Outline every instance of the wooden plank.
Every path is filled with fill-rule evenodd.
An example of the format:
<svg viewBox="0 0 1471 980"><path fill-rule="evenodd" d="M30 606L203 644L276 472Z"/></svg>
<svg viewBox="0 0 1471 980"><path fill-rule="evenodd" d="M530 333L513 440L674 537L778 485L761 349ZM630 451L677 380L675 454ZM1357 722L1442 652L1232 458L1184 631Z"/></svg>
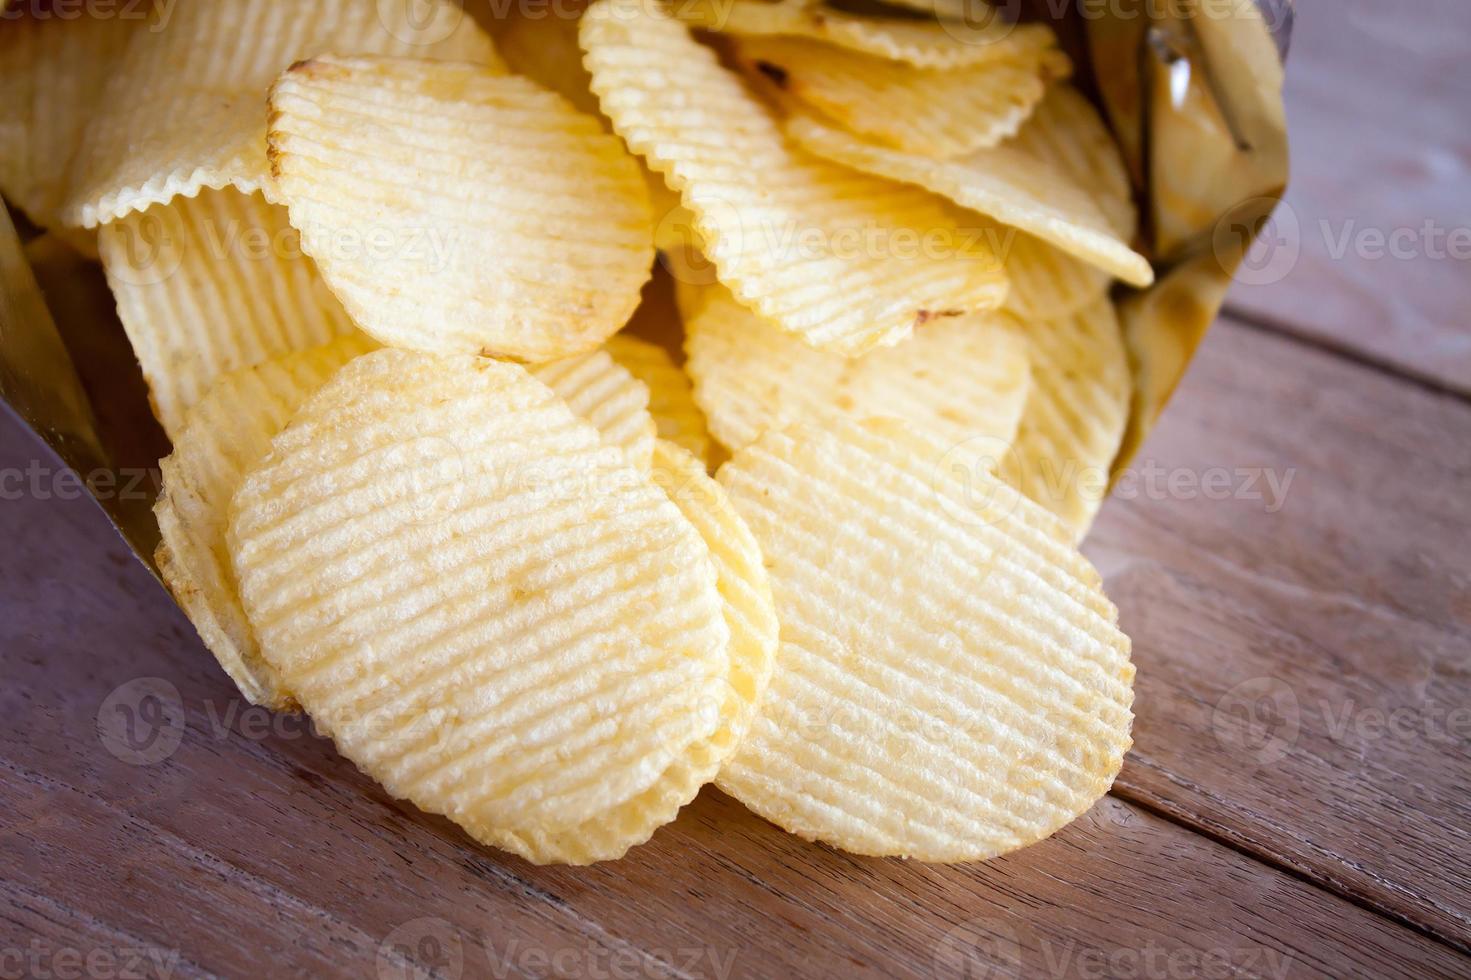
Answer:
<svg viewBox="0 0 1471 980"><path fill-rule="evenodd" d="M713 790L626 861L590 869L536 868L470 843L448 824L395 802L299 724L244 708L178 612L85 500L63 500L46 489L0 505L0 538L8 543L0 567L0 814L0 949L24 948L39 936L45 957L60 949L177 953L177 973L269 973L291 967L325 975L401 975L413 964L463 965L464 975L596 972L609 976L971 975L1154 976L1220 975L1223 970L1270 976L1453 976L1471 971L1471 962L1446 946L1112 797L1052 841L980 867L943 867L853 857L788 837ZM0 420L0 473L29 469L41 451ZM155 681L153 703L139 696L139 678ZM132 738L103 742L98 730Z"/></svg>
<svg viewBox="0 0 1471 980"><path fill-rule="evenodd" d="M1274 228L1283 243L1278 255L1231 292L1227 308L1274 322L1328 344L1343 347L1462 392L1471 392L1471 332L1464 327L1471 297L1471 146L1466 139L1466 106L1471 104L1471 74L1464 70L1464 48L1471 26L1471 7L1462 0L1427 0L1409 7L1366 0L1299 5L1285 87L1294 167L1285 208Z"/></svg>
<svg viewBox="0 0 1471 980"><path fill-rule="evenodd" d="M1121 491L1106 507L1086 549L1100 566L1134 643L1138 671L1136 740L1119 791L1462 945L1471 945L1471 624L1471 586L1466 559L1471 512L1471 406L1287 339L1224 321L1216 326Z"/></svg>

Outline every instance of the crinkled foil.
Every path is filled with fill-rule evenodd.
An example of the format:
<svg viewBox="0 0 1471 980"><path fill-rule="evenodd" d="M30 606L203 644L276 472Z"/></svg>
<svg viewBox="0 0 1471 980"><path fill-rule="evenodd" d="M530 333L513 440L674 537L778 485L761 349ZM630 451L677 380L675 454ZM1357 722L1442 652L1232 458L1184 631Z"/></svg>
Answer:
<svg viewBox="0 0 1471 980"><path fill-rule="evenodd" d="M1103 107L1131 169L1141 208L1143 250L1154 260L1158 282L1146 291L1119 290L1119 303L1137 383L1131 425L1113 470L1126 466L1159 416L1221 304L1233 274L1286 188L1289 146L1282 101L1283 65L1293 22L1293 0L1031 0L1030 15L1055 21L1078 66L1077 80ZM143 479L86 480L89 474L150 470L166 447L148 415L146 398L116 324L89 323L107 301L99 270L44 235L25 246L4 209L0 209L0 398L83 480L130 547L150 569L158 533ZM47 282L39 289L31 263Z"/></svg>

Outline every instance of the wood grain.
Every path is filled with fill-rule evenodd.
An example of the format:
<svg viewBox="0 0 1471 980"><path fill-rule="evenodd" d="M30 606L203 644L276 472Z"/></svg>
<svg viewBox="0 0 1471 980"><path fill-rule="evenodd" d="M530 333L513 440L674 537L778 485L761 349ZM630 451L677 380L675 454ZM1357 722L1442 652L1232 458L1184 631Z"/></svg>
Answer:
<svg viewBox="0 0 1471 980"><path fill-rule="evenodd" d="M1100 566L1134 643L1138 669L1136 743L1119 784L1121 793L1466 947L1471 944L1471 631L1471 581L1466 560L1471 509L1471 406L1287 340L1226 322L1218 323L1136 466L1139 477L1108 504L1086 548ZM1201 488L1215 472L1232 496L1207 500ZM1269 481L1262 472L1291 483L1275 504Z"/></svg>
<svg viewBox="0 0 1471 980"><path fill-rule="evenodd" d="M1271 233L1283 243L1260 276L1234 286L1227 308L1463 392L1471 392L1471 331L1466 328L1471 304L1471 140L1467 136L1466 107L1471 104L1471 74L1464 69L1464 53L1471 30L1471 6L1460 0L1426 0L1408 7L1365 0L1299 4L1285 86L1293 164L1286 204ZM1456 254L1448 251L1452 232L1460 244ZM1392 235L1399 255L1388 252Z"/></svg>
<svg viewBox="0 0 1471 980"><path fill-rule="evenodd" d="M537 868L469 843L454 827L395 802L296 722L244 708L175 608L87 501L27 492L0 505L0 588L9 614L0 619L0 867L0 950L37 948L50 964L63 948L152 958L182 974L299 971L322 975L400 976L425 963L464 973L713 976L853 975L1195 976L1235 972L1269 976L1465 976L1470 960L1416 932L1137 806L1111 797L1053 840L982 867L942 867L852 857L788 837L712 790L625 862L589 869ZM1179 713L1179 676L1207 669L1192 630L1200 612L1178 594L1141 595L1119 560L1105 554L1130 624L1140 635L1141 764L1130 764L1128 785L1152 807L1176 804L1139 780L1170 734L1160 721ZM1233 360L1283 355L1283 343L1225 327L1207 347L1200 376L1234 378ZM120 732L121 709L139 710L138 678L162 678L166 711L135 731L135 743L102 742L98 731ZM0 423L0 471L28 468L45 454L7 422ZM1179 412L1185 441L1241 430L1222 421L1217 408ZM1104 543L1143 533L1164 517L1152 502L1135 525L1106 517ZM1182 770L1202 780L1225 765L1207 733L1190 732L1206 768ZM1273 611L1242 611L1234 627L1254 627ZM1193 642L1157 646L1169 622ZM1217 788L1252 799L1246 774ZM1261 818L1280 822L1293 814L1263 804ZM1405 778L1424 782L1437 772L1410 770ZM1218 394L1192 380L1198 400Z"/></svg>

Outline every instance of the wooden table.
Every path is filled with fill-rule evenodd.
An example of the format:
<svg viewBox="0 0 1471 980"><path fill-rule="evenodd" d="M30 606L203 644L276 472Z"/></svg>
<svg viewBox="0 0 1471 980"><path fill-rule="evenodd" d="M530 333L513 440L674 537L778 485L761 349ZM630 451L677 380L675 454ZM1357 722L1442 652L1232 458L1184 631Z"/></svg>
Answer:
<svg viewBox="0 0 1471 980"><path fill-rule="evenodd" d="M854 857L787 837L712 790L624 862L589 869L537 868L471 844L450 825L392 800L298 722L244 707L173 604L128 553L90 501L77 498L30 435L0 420L0 473L23 473L0 489L0 976L126 976L134 965L155 973L412 975L414 964L433 963L449 975L732 976L1471 976L1471 331L1471 266L1464 257L1374 258L1361 232L1471 226L1471 146L1465 134L1471 10L1460 0L1396 7L1361 1L1302 6L1290 71L1297 262L1281 281L1237 289L1166 416L1088 543L1134 641L1138 673L1136 745L1112 794L1051 841L979 867L941 867ZM131 743L120 726L130 706L153 740Z"/></svg>

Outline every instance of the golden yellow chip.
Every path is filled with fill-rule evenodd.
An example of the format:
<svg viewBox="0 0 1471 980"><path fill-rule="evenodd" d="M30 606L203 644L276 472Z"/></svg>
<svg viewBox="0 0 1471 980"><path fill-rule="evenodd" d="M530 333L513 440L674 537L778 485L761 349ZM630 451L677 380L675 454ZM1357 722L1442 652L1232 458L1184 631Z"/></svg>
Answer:
<svg viewBox="0 0 1471 980"><path fill-rule="evenodd" d="M234 497L228 541L245 608L264 657L341 751L395 795L468 826L568 830L646 792L691 746L713 736L729 669L729 636L708 548L670 500L617 449L603 446L596 430L518 365L471 356L381 350L354 360L305 403Z"/></svg>
<svg viewBox="0 0 1471 980"><path fill-rule="evenodd" d="M860 419L874 416L903 417L951 446L982 439L990 447L1011 442L1026 404L1030 380L1026 347L1011 319L996 313L934 320L897 347L880 349L855 359L814 350L770 325L738 303L725 290L715 286L687 324L688 371L694 380L696 401L704 411L714 436L732 451L744 447L767 431L800 421L818 421L834 414Z"/></svg>
<svg viewBox="0 0 1471 980"><path fill-rule="evenodd" d="M155 555L160 574L214 656L249 701L276 709L290 708L294 702L274 669L262 658L241 602L226 543L228 507L245 473L266 456L275 435L289 422L296 409L342 365L371 349L372 343L360 335L342 338L327 345L293 353L220 377L206 396L188 411L171 455L161 461L163 489L154 509L162 538Z"/></svg>
<svg viewBox="0 0 1471 980"><path fill-rule="evenodd" d="M516 831L487 832L484 836L534 862L584 864L619 858L631 847L646 841L657 828L671 821L734 753L752 722L771 677L779 630L770 585L755 538L732 506L723 488L706 474L703 463L678 446L661 440L655 452L654 478L706 542L713 561L730 636L730 675L719 706L720 726L708 740L692 745L683 757L675 761L655 785L636 798L573 829L555 833Z"/></svg>
<svg viewBox="0 0 1471 980"><path fill-rule="evenodd" d="M703 463L709 463L710 443L705 417L694 401L690 379L663 348L625 333L621 333L609 339L605 347L614 359L649 388L649 411L657 425L659 438L675 444L690 452Z"/></svg>
<svg viewBox="0 0 1471 980"><path fill-rule="evenodd" d="M244 194L230 188L203 191L196 197L182 197L104 226L99 232L99 249L120 317L148 383L155 414L171 438L178 439L186 410L203 396L219 375L293 351L321 345L356 328L322 281L312 261L302 254L298 234L289 226L284 208L267 203L260 194Z"/></svg>
<svg viewBox="0 0 1471 980"><path fill-rule="evenodd" d="M152 19L50 16L9 18L0 28L0 145L0 193L38 225L54 229L59 223L71 164L88 129L94 107L108 83L132 33L157 26Z"/></svg>
<svg viewBox="0 0 1471 980"><path fill-rule="evenodd" d="M71 190L63 216L67 222L91 227L201 189L233 186L240 190L272 192L265 155L264 95L275 78L295 61L335 50L361 54L396 54L501 65L488 36L451 0L368 4L352 0L307 0L285 4L270 0L191 0L176 7L159 30L136 31L108 83L74 168Z"/></svg>
<svg viewBox="0 0 1471 980"><path fill-rule="evenodd" d="M790 147L772 111L662 7L637 0L599 0L582 18L580 35L596 94L619 135L676 189L691 212L703 250L733 292L768 319L816 347L854 355L901 341L920 323L941 311L993 309L1004 300L1005 277L990 250L959 235L948 207L935 196L838 167Z"/></svg>
<svg viewBox="0 0 1471 980"><path fill-rule="evenodd" d="M1128 644L1088 562L1059 538L1055 520L986 471L951 468L942 447L905 426L801 425L767 434L724 465L718 476L762 547L781 625L777 667L755 723L716 783L759 814L798 835L864 854L942 861L982 860L1043 839L1088 809L1109 787L1130 744L1133 669Z"/></svg>
<svg viewBox="0 0 1471 980"><path fill-rule="evenodd" d="M404 60L325 57L298 64L281 77L271 92L269 141L273 172L307 252L316 259L326 280L362 329L388 345L443 353L481 353L541 362L588 351L622 327L636 306L653 262L648 195L634 160L594 117L576 111L565 99L521 77L497 75L471 65Z"/></svg>
<svg viewBox="0 0 1471 980"><path fill-rule="evenodd" d="M805 37L823 41L849 50L929 69L948 69L1024 57L1030 52L1054 47L1057 39L1046 24L1009 25L998 19L951 21L887 18L852 13L806 0L704 0L693 0L673 7L680 19L693 25L736 35Z"/></svg>
<svg viewBox="0 0 1471 980"><path fill-rule="evenodd" d="M599 113L598 101L589 88L590 77L582 62L582 54L577 37L577 16L569 16L563 7L532 7L518 5L506 11L493 25L496 48L510 69L563 96L580 111L594 115Z"/></svg>
<svg viewBox="0 0 1471 980"><path fill-rule="evenodd" d="M942 195L963 206L1021 230L1140 288L1152 284L1154 276L1149 262L1118 235L1086 187L1075 182L1066 171L1010 142L945 160L875 145L803 112L787 118L785 131L806 149L839 163L897 181L912 183Z"/></svg>
<svg viewBox="0 0 1471 980"><path fill-rule="evenodd" d="M1069 85L1053 85L1033 116L1017 135L1015 145L1028 154L1068 174L1074 183L1091 194L1117 236L1128 242L1137 231L1138 217L1128 172L1114 137L1096 110L1078 90Z"/></svg>
<svg viewBox="0 0 1471 980"><path fill-rule="evenodd" d="M651 388L617 358L610 348L538 365L529 368L532 375L559 395L574 414L590 422L598 429L604 444L620 448L636 466L644 470L650 469L658 433L655 419L651 414Z"/></svg>
<svg viewBox="0 0 1471 980"><path fill-rule="evenodd" d="M1061 318L1075 314L1108 295L1111 279L1107 273L1029 234L976 215L967 231L982 236L1001 257L1011 286L1005 305L1007 311L1025 320Z"/></svg>
<svg viewBox="0 0 1471 980"><path fill-rule="evenodd" d="M1076 541L1085 535L1107 494L1112 464L1127 428L1131 401L1132 377L1119 321L1112 303L1105 299L1096 301L1080 314L1057 320L1028 322L1024 331L1033 367L1033 384L1011 454L1002 461L998 472L1013 485L1068 524Z"/></svg>
<svg viewBox="0 0 1471 980"><path fill-rule="evenodd" d="M738 39L737 47L742 63L770 81L779 91L833 119L851 131L891 147L933 157L954 157L995 145L1015 134L1043 97L1049 80L1065 76L1070 70L1066 57L1056 48L1044 48L1021 52L1013 58L943 71L922 69L808 40L783 37L750 37Z"/></svg>

